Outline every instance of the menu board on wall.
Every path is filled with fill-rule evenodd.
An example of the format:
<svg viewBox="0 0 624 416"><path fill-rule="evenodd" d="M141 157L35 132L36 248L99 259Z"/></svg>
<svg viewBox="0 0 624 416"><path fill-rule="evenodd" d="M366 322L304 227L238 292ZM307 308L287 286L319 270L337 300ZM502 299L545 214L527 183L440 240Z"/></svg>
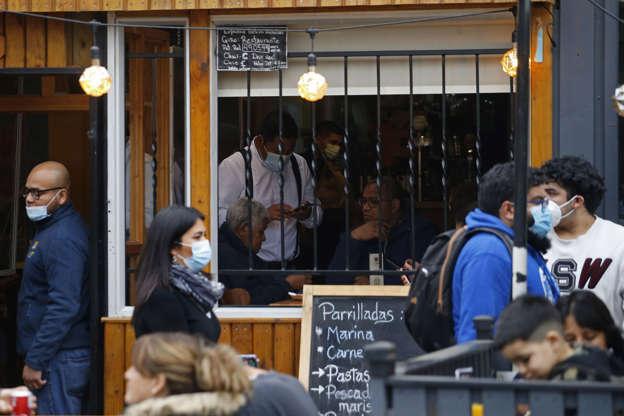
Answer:
<svg viewBox="0 0 624 416"><path fill-rule="evenodd" d="M287 27L281 27L251 28L221 27L217 29L217 71L273 71L287 68Z"/></svg>
<svg viewBox="0 0 624 416"><path fill-rule="evenodd" d="M372 410L369 383L371 377L364 358L364 346L375 341L386 340L396 343L398 360L402 360L418 355L421 351L408 332L404 323L403 312L407 302L408 286L304 286L299 377L317 405L322 416L347 416L370 415Z"/></svg>

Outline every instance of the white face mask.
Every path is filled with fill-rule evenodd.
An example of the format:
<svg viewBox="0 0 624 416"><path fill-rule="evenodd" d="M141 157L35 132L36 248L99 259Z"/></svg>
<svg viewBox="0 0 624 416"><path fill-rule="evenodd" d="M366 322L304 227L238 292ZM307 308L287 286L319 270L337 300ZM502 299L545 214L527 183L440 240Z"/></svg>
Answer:
<svg viewBox="0 0 624 416"><path fill-rule="evenodd" d="M211 257L211 249L210 242L206 239L198 241L191 243L193 244L188 244L180 242L178 244L191 248L192 254L189 258L185 258L178 254L177 256L181 259L188 268L197 273L209 264Z"/></svg>
<svg viewBox="0 0 624 416"><path fill-rule="evenodd" d="M552 200L548 200L548 204L546 208L546 209L552 213L551 228L552 228L556 227L559 223L562 217L561 210L559 206L554 202Z"/></svg>
<svg viewBox="0 0 624 416"><path fill-rule="evenodd" d="M31 221L36 222L43 220L51 215L48 211L47 208L58 195L61 190L59 190L50 200L46 205L42 206L26 206L26 213L28 217Z"/></svg>
<svg viewBox="0 0 624 416"><path fill-rule="evenodd" d="M578 195L575 195L571 198L565 203L559 206L560 210L561 209L572 203ZM575 210L575 208L572 209L564 215L562 215L560 219L564 219L571 215Z"/></svg>
<svg viewBox="0 0 624 416"><path fill-rule="evenodd" d="M280 172L280 155L272 152L267 151L267 156L263 163L265 167L274 172ZM284 168L290 160L290 156L284 155L282 157Z"/></svg>

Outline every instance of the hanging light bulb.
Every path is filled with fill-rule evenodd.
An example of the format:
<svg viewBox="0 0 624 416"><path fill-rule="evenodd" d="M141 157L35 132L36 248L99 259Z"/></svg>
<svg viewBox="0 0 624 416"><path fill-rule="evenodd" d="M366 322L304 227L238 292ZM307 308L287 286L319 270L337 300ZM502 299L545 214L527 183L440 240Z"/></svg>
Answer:
<svg viewBox="0 0 624 416"><path fill-rule="evenodd" d="M91 54L92 58L91 65L84 70L79 79L79 82L84 92L88 95L94 97L99 97L105 94L110 90L112 83L112 79L106 68L100 65L99 52L99 48L94 45L91 49Z"/></svg>
<svg viewBox="0 0 624 416"><path fill-rule="evenodd" d="M300 76L298 83L298 90L301 97L307 101L314 102L323 98L327 90L328 86L325 77L316 71L316 57L313 52L308 55L308 71Z"/></svg>
<svg viewBox="0 0 624 416"><path fill-rule="evenodd" d="M614 95L612 98L614 103L614 107L616 111L616 112L619 116L624 117L624 85L622 85L615 89Z"/></svg>
<svg viewBox="0 0 624 416"><path fill-rule="evenodd" d="M518 63L517 50L516 33L515 30L512 34L512 39L513 47L504 54L501 62L502 69L508 76L513 77L517 76Z"/></svg>

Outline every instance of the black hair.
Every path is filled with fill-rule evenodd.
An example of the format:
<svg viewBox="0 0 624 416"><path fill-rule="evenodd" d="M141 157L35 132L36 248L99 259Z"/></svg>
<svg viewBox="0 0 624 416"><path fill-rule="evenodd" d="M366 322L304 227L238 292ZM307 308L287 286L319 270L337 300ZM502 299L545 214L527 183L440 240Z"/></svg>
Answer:
<svg viewBox="0 0 624 416"><path fill-rule="evenodd" d="M504 201L509 201L513 202L515 195L515 171L514 162L508 162L506 163L494 165L482 178L479 186L478 197L478 207L485 213L498 217L500 208ZM546 179L541 170L533 167L529 167L527 172L528 188L545 183Z"/></svg>
<svg viewBox="0 0 624 416"><path fill-rule="evenodd" d="M391 199L398 199L401 201L406 198L406 192L392 176L382 176L382 190L386 190L390 195ZM368 181L365 187L372 185L377 185L376 177Z"/></svg>
<svg viewBox="0 0 624 416"><path fill-rule="evenodd" d="M265 142L271 142L280 136L279 121L279 111L273 111L266 116L263 121L259 133L262 135ZM282 138L296 139L298 135L298 128L292 116L283 110L282 115Z"/></svg>
<svg viewBox="0 0 624 416"><path fill-rule="evenodd" d="M154 290L169 287L169 276L171 265L171 256L170 251L187 231L193 226L198 219L205 220L204 215L195 208L177 205L170 205L157 213L150 226L140 255L135 286L136 293L135 310L147 301Z"/></svg>
<svg viewBox="0 0 624 416"><path fill-rule="evenodd" d="M606 189L603 177L598 172L591 163L581 157L573 156L564 156L549 160L541 166L542 171L549 181L554 181L566 191L567 195L567 200L576 195L584 196L585 206L589 213L593 215L603 199Z"/></svg>
<svg viewBox="0 0 624 416"><path fill-rule="evenodd" d="M608 309L602 300L592 292L587 290L574 290L567 296L563 296L558 299L556 306L562 317L564 323L566 316L573 316L580 327L588 328L605 334L607 347L613 350L614 355L620 359L624 359L624 341L620 330L615 323Z"/></svg>
<svg viewBox="0 0 624 416"><path fill-rule="evenodd" d="M451 188L449 195L449 200L451 204L451 212L456 223L465 223L465 218L468 213L477 207L477 195L478 189L476 183L472 182L462 182Z"/></svg>
<svg viewBox="0 0 624 416"><path fill-rule="evenodd" d="M327 137L331 134L335 134L340 136L344 136L344 129L337 123L333 121L323 121L317 124L316 132L317 136L323 138Z"/></svg>
<svg viewBox="0 0 624 416"><path fill-rule="evenodd" d="M526 294L517 298L506 307L501 313L497 321L494 342L497 347L501 348L508 344L518 340L538 340L544 337L549 330L556 330L562 334L561 314L546 297Z"/></svg>

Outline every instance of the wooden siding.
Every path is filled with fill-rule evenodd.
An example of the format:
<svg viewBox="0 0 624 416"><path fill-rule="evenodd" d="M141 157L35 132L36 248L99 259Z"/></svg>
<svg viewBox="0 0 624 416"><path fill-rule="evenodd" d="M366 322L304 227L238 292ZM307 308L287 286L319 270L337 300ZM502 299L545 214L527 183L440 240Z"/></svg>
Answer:
<svg viewBox="0 0 624 416"><path fill-rule="evenodd" d="M0 68L45 67L81 67L90 65L90 49L92 41L92 32L90 27L85 25L77 25L31 17L25 17L7 13L0 13ZM89 20L90 14L80 14L72 17ZM22 3L17 1L9 0L9 9L13 9L11 5L15 6ZM31 0L33 5L44 2L35 0ZM22 10L16 6L15 10Z"/></svg>
<svg viewBox="0 0 624 416"><path fill-rule="evenodd" d="M7 7L7 10L36 12L70 12L93 11L123 11L156 10L192 10L196 9L219 10L233 10L248 9L252 10L265 9L340 8L352 9L365 7L374 8L383 8L400 6L429 8L434 7L500 7L513 6L517 2L510 0L0 0L0 6ZM538 3L549 3L554 4L554 0L532 0Z"/></svg>
<svg viewBox="0 0 624 416"><path fill-rule="evenodd" d="M262 368L271 369L296 376L299 365L299 349L301 330L301 321L297 319L221 319L221 336L218 342L232 345L240 354L253 353L260 357ZM113 318L104 318L104 414L123 414L125 387L124 373L131 364L131 351L135 338L134 329L129 319Z"/></svg>

